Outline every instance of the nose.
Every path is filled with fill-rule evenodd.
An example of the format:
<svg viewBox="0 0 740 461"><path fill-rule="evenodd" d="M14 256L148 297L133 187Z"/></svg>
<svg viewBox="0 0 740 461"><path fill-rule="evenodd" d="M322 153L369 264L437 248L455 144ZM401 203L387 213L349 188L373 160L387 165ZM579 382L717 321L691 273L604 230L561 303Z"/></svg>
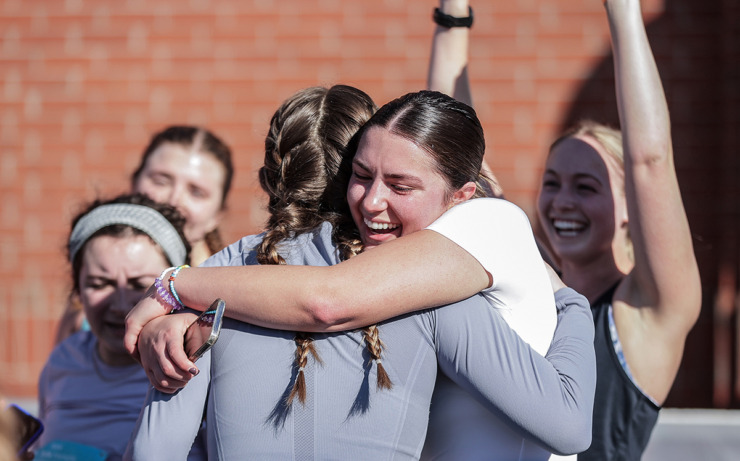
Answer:
<svg viewBox="0 0 740 461"><path fill-rule="evenodd" d="M555 209L562 210L569 210L575 208L575 203L573 195L567 188L560 188L554 195L552 202Z"/></svg>
<svg viewBox="0 0 740 461"><path fill-rule="evenodd" d="M138 300L139 299L132 296L132 290L125 287L118 287L112 295L111 306L111 311L114 311L124 316L131 310Z"/></svg>
<svg viewBox="0 0 740 461"><path fill-rule="evenodd" d="M169 193L166 202L170 205L174 207L179 209L182 204L183 199L185 194L184 193L183 188L180 184L175 184L169 189Z"/></svg>
<svg viewBox="0 0 740 461"><path fill-rule="evenodd" d="M383 185L381 181L374 181L366 191L363 201L363 208L370 213L375 213L383 211L387 208L387 188Z"/></svg>

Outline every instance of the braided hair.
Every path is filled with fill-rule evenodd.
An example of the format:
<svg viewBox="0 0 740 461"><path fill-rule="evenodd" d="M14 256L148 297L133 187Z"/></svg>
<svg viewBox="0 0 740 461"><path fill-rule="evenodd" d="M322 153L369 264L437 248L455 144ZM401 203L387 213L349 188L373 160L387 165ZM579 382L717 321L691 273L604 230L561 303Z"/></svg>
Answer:
<svg viewBox="0 0 740 461"><path fill-rule="evenodd" d="M333 239L343 260L362 252L362 244L348 209L345 196L351 168L351 147L360 128L377 109L368 94L350 86L336 85L330 88L313 87L301 90L285 101L273 115L265 142L265 161L259 172L260 185L269 197L268 204L269 217L264 238L257 251L257 259L260 264L286 264L279 252L280 241L314 230L325 221L333 225ZM289 405L297 398L302 404L305 400L306 388L304 371L311 355L318 364L322 362L309 333L297 332L295 337L296 349L294 365L297 376L285 403ZM363 334L370 356L378 364L378 388L390 388L391 382L381 364L382 344L379 338L377 326L364 327Z"/></svg>

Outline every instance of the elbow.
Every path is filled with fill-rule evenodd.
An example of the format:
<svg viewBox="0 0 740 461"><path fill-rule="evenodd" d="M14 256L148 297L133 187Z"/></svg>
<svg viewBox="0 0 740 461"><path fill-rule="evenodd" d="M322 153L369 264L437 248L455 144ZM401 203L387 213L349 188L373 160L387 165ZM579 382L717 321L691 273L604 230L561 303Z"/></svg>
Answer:
<svg viewBox="0 0 740 461"><path fill-rule="evenodd" d="M333 332L347 330L349 326L350 317L345 306L333 296L324 294L313 296L306 304L304 308L308 318L307 320L309 328L306 330L314 332Z"/></svg>
<svg viewBox="0 0 740 461"><path fill-rule="evenodd" d="M592 439L592 434L591 417L589 417L587 422L585 421L579 424L570 425L563 431L561 439L557 445L550 447L552 452L558 455L563 456L573 455L584 452L590 447Z"/></svg>

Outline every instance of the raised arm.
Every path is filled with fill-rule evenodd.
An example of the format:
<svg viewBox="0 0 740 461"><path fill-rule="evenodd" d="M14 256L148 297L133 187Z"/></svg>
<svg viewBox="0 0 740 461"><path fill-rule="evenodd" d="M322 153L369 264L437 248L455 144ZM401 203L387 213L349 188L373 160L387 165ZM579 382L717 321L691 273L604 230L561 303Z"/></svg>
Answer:
<svg viewBox="0 0 740 461"><path fill-rule="evenodd" d="M435 23L426 88L444 93L468 105L473 106L468 69L470 27L446 27ZM455 18L467 18L471 13L468 0L440 0L438 8L440 12ZM489 196L496 197L503 197L503 192L487 161L483 160L482 171L490 180L487 189Z"/></svg>
<svg viewBox="0 0 740 461"><path fill-rule="evenodd" d="M697 319L701 305L699 276L686 214L681 199L674 163L668 110L661 82L648 40L638 0L608 0L605 4L611 32L616 76L616 89L625 156L625 184L630 236L633 242L635 264L614 298L638 309L622 308L624 304L615 301L615 320L631 368L640 382L663 381L662 390L649 392L659 399L667 394L682 354L685 337ZM655 354L642 354L643 350L654 350Z"/></svg>
<svg viewBox="0 0 740 461"><path fill-rule="evenodd" d="M468 76L468 50L470 29L466 27L445 27L436 23L435 25L428 75L428 89L442 92L451 96L460 101L472 106L472 99ZM442 13L458 18L469 16L469 5L467 0L440 0L439 9Z"/></svg>

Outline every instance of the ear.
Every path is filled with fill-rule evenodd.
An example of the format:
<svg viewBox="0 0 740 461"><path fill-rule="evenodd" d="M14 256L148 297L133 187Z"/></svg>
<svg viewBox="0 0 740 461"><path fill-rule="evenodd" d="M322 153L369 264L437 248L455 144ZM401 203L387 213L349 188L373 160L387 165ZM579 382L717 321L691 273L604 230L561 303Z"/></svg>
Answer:
<svg viewBox="0 0 740 461"><path fill-rule="evenodd" d="M625 205L623 212L621 213L620 220L620 225L624 228L628 228L629 223L629 219L626 207Z"/></svg>
<svg viewBox="0 0 740 461"><path fill-rule="evenodd" d="M618 206L618 210L616 218L617 220L617 228L628 228L629 220L626 198L624 196L620 197L621 202L616 206Z"/></svg>
<svg viewBox="0 0 740 461"><path fill-rule="evenodd" d="M468 200L473 197L476 191L476 184L473 182L468 182L454 193L452 199L452 205L458 204Z"/></svg>

